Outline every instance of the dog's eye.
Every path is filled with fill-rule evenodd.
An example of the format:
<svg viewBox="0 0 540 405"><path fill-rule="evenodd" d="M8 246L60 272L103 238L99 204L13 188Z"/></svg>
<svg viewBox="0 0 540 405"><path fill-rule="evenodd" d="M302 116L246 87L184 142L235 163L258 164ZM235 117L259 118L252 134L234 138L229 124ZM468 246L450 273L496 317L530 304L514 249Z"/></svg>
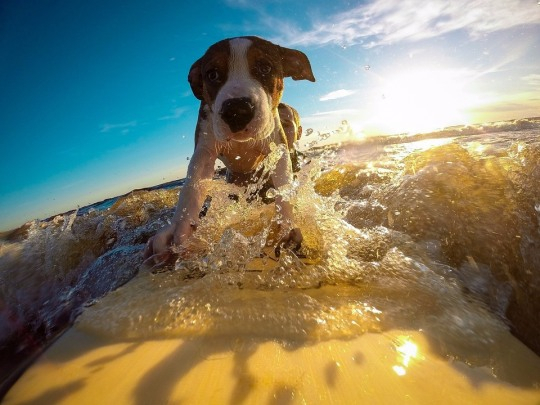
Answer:
<svg viewBox="0 0 540 405"><path fill-rule="evenodd" d="M207 78L212 82L219 82L220 78L220 74L219 73L216 69L212 69L206 73Z"/></svg>
<svg viewBox="0 0 540 405"><path fill-rule="evenodd" d="M267 75L271 73L272 69L272 67L269 63L265 62L260 62L257 66L258 71L263 75Z"/></svg>

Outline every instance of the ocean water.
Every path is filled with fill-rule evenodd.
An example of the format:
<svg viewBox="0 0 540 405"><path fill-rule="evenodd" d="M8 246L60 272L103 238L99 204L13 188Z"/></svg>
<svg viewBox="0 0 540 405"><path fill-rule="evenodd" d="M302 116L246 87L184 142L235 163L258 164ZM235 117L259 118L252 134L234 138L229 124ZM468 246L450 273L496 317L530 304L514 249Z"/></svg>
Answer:
<svg viewBox="0 0 540 405"><path fill-rule="evenodd" d="M244 191L218 177L209 183L213 202L190 243L191 257L160 273L141 266L144 242L171 219L182 182L141 190L44 221L33 221L8 234L0 241L0 325L1 377L6 384L38 353L75 321L83 331L121 340L205 336L251 336L277 340L293 345L331 339L347 339L369 332L381 332L395 328L422 331L438 355L476 367L488 367L494 376L512 384L540 386L540 372L515 375L516 365L500 351L509 331L539 355L540 352L540 117L481 125L450 128L426 135L377 137L319 147L319 141L350 130L345 123L336 132L313 134L292 188L282 191L294 204L297 221L305 237L300 257L286 250L278 259L273 254L272 241L277 239L274 206L260 201L230 200L231 193L243 196Z"/></svg>

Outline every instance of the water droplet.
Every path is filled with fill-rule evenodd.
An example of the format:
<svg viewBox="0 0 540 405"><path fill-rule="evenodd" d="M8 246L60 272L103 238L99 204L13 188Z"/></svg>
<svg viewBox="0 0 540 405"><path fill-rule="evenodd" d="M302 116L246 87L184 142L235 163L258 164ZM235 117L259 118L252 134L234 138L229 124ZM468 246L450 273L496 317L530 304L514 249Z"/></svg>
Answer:
<svg viewBox="0 0 540 405"><path fill-rule="evenodd" d="M370 65L365 65L364 68L366 71L370 70Z"/></svg>
<svg viewBox="0 0 540 405"><path fill-rule="evenodd" d="M266 193L266 197L270 199L275 198L276 196L276 190L273 188L269 188Z"/></svg>

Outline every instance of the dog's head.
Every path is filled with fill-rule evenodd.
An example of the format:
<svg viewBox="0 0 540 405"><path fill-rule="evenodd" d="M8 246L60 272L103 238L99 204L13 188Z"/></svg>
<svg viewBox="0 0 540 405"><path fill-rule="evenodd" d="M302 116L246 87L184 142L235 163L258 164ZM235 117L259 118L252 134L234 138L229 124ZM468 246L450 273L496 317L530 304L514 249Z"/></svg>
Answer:
<svg viewBox="0 0 540 405"><path fill-rule="evenodd" d="M290 77L294 80L304 80L315 81L309 61L305 54L297 50L282 47L257 37L240 37L223 40L212 45L203 56L192 65L188 78L194 95L209 106L214 134L218 140L225 141L231 140L244 141L251 139L262 139L271 134L275 127L275 119L283 90L283 78Z"/></svg>

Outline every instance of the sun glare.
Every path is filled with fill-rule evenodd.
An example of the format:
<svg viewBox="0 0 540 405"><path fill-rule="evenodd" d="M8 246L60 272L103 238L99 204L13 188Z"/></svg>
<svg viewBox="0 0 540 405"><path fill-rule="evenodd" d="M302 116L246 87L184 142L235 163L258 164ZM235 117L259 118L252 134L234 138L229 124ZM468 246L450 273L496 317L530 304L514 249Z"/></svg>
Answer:
<svg viewBox="0 0 540 405"><path fill-rule="evenodd" d="M407 372L407 368L409 367L412 360L418 358L419 354L419 350L417 345L407 336L399 336L395 344L395 348L398 355L398 364L394 365L392 368L398 376L404 376Z"/></svg>
<svg viewBox="0 0 540 405"><path fill-rule="evenodd" d="M382 86L376 90L372 126L385 133L415 133L432 131L443 127L460 124L468 124L469 119L466 110L471 104L471 97L464 92L465 80L454 72L425 70L399 74L384 80Z"/></svg>

